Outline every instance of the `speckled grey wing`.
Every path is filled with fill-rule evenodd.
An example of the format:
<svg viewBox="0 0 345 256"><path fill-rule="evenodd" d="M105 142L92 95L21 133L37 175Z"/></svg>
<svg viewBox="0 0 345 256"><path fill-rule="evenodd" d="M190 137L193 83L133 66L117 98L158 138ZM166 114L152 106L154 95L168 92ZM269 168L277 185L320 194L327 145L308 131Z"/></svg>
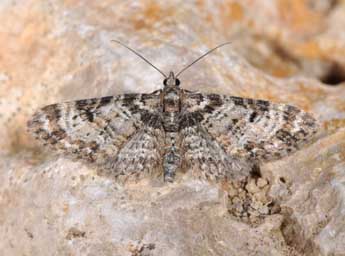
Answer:
<svg viewBox="0 0 345 256"><path fill-rule="evenodd" d="M129 140L120 151L116 158L116 160L111 164L110 169L114 170L118 170L115 174L115 176L123 176L126 178L130 176L135 176L136 178L145 175L158 176L162 174L161 165L162 167L162 159L164 147L164 131L162 127L160 127L161 122L159 120L158 116L151 118L156 119L157 117L157 126L146 126L135 134Z"/></svg>
<svg viewBox="0 0 345 256"><path fill-rule="evenodd" d="M120 158L128 164L133 160L133 152L124 160L124 155L129 154L128 149L131 145L135 145L135 140L144 138L146 134L152 134L161 128L158 120L152 117L156 116L155 111L160 108L159 92L150 94L129 94L69 102L50 105L43 108L36 112L31 120L28 124L29 130L39 140L55 149L72 155L78 158L82 158L106 168L114 168L120 166L119 161ZM151 161L149 166L159 164L158 149L158 144L149 142L145 147L145 150L153 150L153 155L148 156L149 160L144 159L143 161ZM119 173L123 172L123 170L112 169ZM137 144L137 149L143 144Z"/></svg>
<svg viewBox="0 0 345 256"><path fill-rule="evenodd" d="M181 134L181 146L183 158L183 167L193 172L193 175L210 180L220 180L226 178L234 179L235 178L240 179L239 178L247 176L252 169L253 163L245 159L232 156L226 153L224 149L217 141L213 139L209 133L195 120L193 120L193 114L187 114L182 118L189 118L189 125L181 129L180 136Z"/></svg>
<svg viewBox="0 0 345 256"><path fill-rule="evenodd" d="M248 99L238 97L217 95L218 94L204 94L185 91L182 111L192 116L222 148L228 155L259 161L272 160L281 158L298 149L309 140L317 131L319 125L313 116L295 107L289 105L272 103L268 101ZM188 127L190 124L186 118L182 118L180 127Z"/></svg>

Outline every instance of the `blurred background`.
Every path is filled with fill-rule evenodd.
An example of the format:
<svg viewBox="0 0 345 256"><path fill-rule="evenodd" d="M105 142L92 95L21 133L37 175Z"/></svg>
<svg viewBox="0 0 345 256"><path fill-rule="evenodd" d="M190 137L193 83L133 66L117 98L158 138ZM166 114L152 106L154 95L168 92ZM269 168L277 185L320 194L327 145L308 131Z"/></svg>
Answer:
<svg viewBox="0 0 345 256"><path fill-rule="evenodd" d="M344 239L345 229L344 207L345 155L345 0L231 0L219 1L205 0L183 1L144 0L140 1L105 0L101 1L75 0L0 0L0 226L0 255L47 255L49 251L59 255L226 255L229 250L240 255L345 255ZM228 41L233 43L216 51L192 67L179 78L184 89L264 99L294 105L312 113L321 122L321 130L313 146L284 161L264 167L263 171L269 173L273 194L288 206L290 214L269 220L264 227L253 229L219 215L227 211L214 189L196 184L178 188L175 197L158 197L171 193L171 187L158 190L147 188L128 193L114 187L113 181L93 175L90 170L75 163L43 161L45 150L26 131L26 123L38 108L57 102L127 93L148 93L162 87L162 76L139 58L120 45L113 43L113 39L119 40L138 51L164 72L177 71L211 48ZM145 237L149 241L157 241L156 245L135 243L133 237ZM167 207L177 216L169 225L164 212ZM170 251L159 251L163 246L172 244L176 247ZM147 211L140 203L151 206ZM114 250L127 253L113 254ZM151 202L151 198L163 200Z"/></svg>
<svg viewBox="0 0 345 256"><path fill-rule="evenodd" d="M139 51L167 73L170 69L176 71L210 48L226 41L232 41L231 45L222 49L184 74L182 83L185 88L209 91L217 87L219 92L291 102L307 110L321 111L319 104L332 104L322 109L343 125L345 116L344 107L333 108L345 102L337 96L344 95L345 65L345 3L341 0L249 0L209 1L205 0L185 1L155 1L151 0L135 1L84 1L80 0L50 1L37 0L19 1L0 1L0 17L1 21L0 40L0 121L2 128L0 132L0 145L2 149L11 152L30 145L25 132L26 119L40 106L59 101L109 95L125 92L148 92L161 86L162 77L130 52L110 40L118 39ZM246 69L257 69L251 78L238 78L246 75ZM271 88L262 85L262 79L270 80ZM271 84L278 84L286 89L277 89ZM342 88L334 91L328 88ZM291 79L296 80L289 86ZM284 93L292 95L287 97Z"/></svg>

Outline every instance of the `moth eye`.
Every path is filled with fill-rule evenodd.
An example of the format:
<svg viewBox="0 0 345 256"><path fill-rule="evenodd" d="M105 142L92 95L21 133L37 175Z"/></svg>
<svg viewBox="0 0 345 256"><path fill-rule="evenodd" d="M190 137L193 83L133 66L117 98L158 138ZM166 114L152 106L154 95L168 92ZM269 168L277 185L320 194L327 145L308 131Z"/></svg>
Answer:
<svg viewBox="0 0 345 256"><path fill-rule="evenodd" d="M166 87L167 83L167 79L164 79L163 83Z"/></svg>
<svg viewBox="0 0 345 256"><path fill-rule="evenodd" d="M180 84L180 80L178 79L176 79L176 85L179 86Z"/></svg>

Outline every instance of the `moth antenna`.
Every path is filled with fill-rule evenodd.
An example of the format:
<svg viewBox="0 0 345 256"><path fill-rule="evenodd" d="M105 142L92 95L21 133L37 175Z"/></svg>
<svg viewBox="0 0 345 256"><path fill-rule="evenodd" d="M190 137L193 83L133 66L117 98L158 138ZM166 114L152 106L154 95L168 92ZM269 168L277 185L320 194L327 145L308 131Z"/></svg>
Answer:
<svg viewBox="0 0 345 256"><path fill-rule="evenodd" d="M226 42L224 43L219 45L212 49L211 49L202 55L191 63L185 67L180 71L177 73L176 78L182 73L194 64L200 60L204 57L212 52L217 49L221 47L232 43L230 42Z"/></svg>
<svg viewBox="0 0 345 256"><path fill-rule="evenodd" d="M155 66L149 61L139 53L133 49L121 42L117 40L112 40L110 41L115 42L123 46L135 54L142 59L147 63L150 65L160 73L166 78L168 78L162 71Z"/></svg>

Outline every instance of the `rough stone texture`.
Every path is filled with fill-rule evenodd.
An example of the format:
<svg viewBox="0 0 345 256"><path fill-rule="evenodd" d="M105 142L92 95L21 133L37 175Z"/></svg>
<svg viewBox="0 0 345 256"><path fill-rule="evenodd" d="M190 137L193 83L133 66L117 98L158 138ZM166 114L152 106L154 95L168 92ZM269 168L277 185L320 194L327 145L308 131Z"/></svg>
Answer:
<svg viewBox="0 0 345 256"><path fill-rule="evenodd" d="M345 82L345 2L341 0L286 0L190 1L90 1L75 0L57 1L30 0L26 1L5 0L0 2L0 125L0 255L263 255L345 255ZM30 135L25 132L25 124L35 109L49 103L129 92L149 92L162 86L162 76L124 48L111 42L111 39L119 39L135 48L166 72L180 69L207 49L225 41L232 41L233 45L223 48L181 75L182 86L187 89L265 99L293 104L315 114L322 123L322 129L313 142L302 150L284 159L261 166L262 178L250 181L244 187L258 199L254 204L267 203L271 200L280 208L276 211L259 206L264 211L258 223L233 217L237 210L231 203L235 200L230 188L197 180L187 175L174 184L164 184L156 180L144 180L136 184L120 184L106 176L97 175L94 168L82 163L55 156L36 144Z"/></svg>

